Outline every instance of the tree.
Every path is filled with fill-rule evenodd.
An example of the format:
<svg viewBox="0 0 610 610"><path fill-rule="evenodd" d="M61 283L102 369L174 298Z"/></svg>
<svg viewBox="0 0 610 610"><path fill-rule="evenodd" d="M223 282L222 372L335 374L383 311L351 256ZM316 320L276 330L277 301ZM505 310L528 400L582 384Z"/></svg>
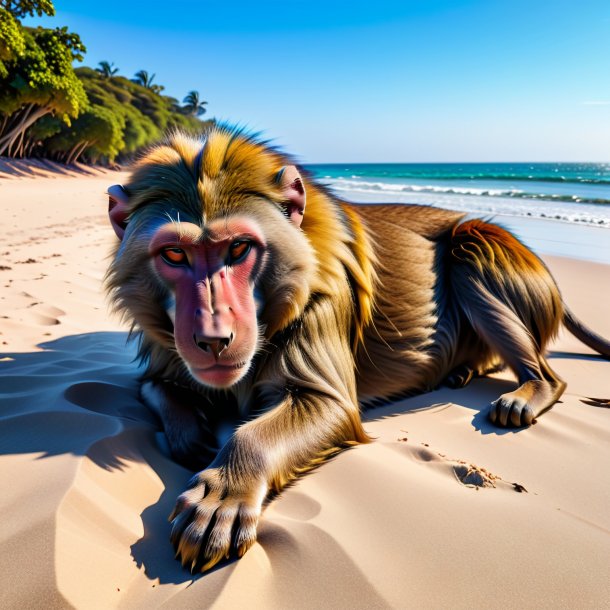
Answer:
<svg viewBox="0 0 610 610"><path fill-rule="evenodd" d="M5 10L16 18L20 19L26 16L34 16L34 14L40 17L44 14L50 16L55 16L55 9L52 0L0 0L0 8Z"/></svg>
<svg viewBox="0 0 610 610"><path fill-rule="evenodd" d="M199 92L195 90L191 90L183 100L184 105L183 109L185 113L191 116L200 116L204 114L206 110L207 101L200 100Z"/></svg>
<svg viewBox="0 0 610 610"><path fill-rule="evenodd" d="M180 106L178 100L162 94L164 87L153 82L156 75L140 69L131 81L117 74L119 69L112 62L100 61L97 68L73 68L73 62L82 61L85 48L79 36L63 28L48 29L24 27L19 20L26 16L55 15L53 0L0 0L0 155L19 157L35 154L68 163L83 159L89 162L113 163L116 158L128 158L160 138L166 130L178 129L201 135L214 121L201 121L196 118L205 113L206 102L200 99L198 91L191 91L184 99L185 106Z"/></svg>
<svg viewBox="0 0 610 610"><path fill-rule="evenodd" d="M98 65L99 67L95 70L102 74L106 78L110 78L114 76L118 73L119 69L118 67L114 67L114 62L101 61Z"/></svg>
<svg viewBox="0 0 610 610"><path fill-rule="evenodd" d="M74 122L70 128L64 125L59 133L51 137L46 143L46 148L59 160L67 164L75 163L86 150L94 162L102 156L112 162L117 155L120 149L124 147L123 134L125 126L124 117L110 109L93 103Z"/></svg>
<svg viewBox="0 0 610 610"><path fill-rule="evenodd" d="M96 69L86 67L72 68L72 60L81 59L84 48L78 37L65 31L23 28L10 14L0 8L0 14L8 15L6 22L15 23L23 39L22 50L13 44L5 53L6 74L0 74L0 153L18 157L32 154L66 163L83 162L109 164L130 158L143 148L159 140L167 130L180 129L200 136L214 121L201 121L193 114L187 114L176 99L161 94L162 87L152 83L154 76L140 70L136 82L115 74L114 63L100 62ZM200 109L203 103L196 94L189 99Z"/></svg>
<svg viewBox="0 0 610 610"><path fill-rule="evenodd" d="M91 104L105 108L112 112L114 116L119 117L121 122L121 145L117 146L114 154L103 154L112 163L117 153L131 154L161 137L162 133L152 117L146 115L136 106L137 96L142 95L152 99L158 99L158 96L149 90L121 76L115 77L109 80L104 78L100 73L89 68L83 67L76 70L77 74L84 86Z"/></svg>
<svg viewBox="0 0 610 610"><path fill-rule="evenodd" d="M53 114L69 124L70 117L76 118L87 104L87 98L81 82L77 78L72 65L73 61L82 61L85 48L77 34L68 32L66 28L46 29L39 27L35 29L23 28L25 52L4 62L4 70L0 78L0 155L23 156L25 131L46 114Z"/></svg>
<svg viewBox="0 0 610 610"><path fill-rule="evenodd" d="M148 89L151 89L155 75L154 72L151 76L146 70L139 70L134 76L132 81Z"/></svg>
<svg viewBox="0 0 610 610"><path fill-rule="evenodd" d="M165 87L157 84L153 84L153 82L155 75L154 73L150 75L146 70L141 70L137 72L132 80L132 82L136 83L148 89L157 94L161 94Z"/></svg>
<svg viewBox="0 0 610 610"><path fill-rule="evenodd" d="M49 114L36 121L25 133L23 149L23 156L26 157L34 156L38 151L42 150L45 141L54 135L60 132L65 125L61 120Z"/></svg>
<svg viewBox="0 0 610 610"><path fill-rule="evenodd" d="M8 74L7 62L13 61L17 58L23 56L25 52L25 41L23 29L17 20L11 13L0 7L0 78L5 78Z"/></svg>
<svg viewBox="0 0 610 610"><path fill-rule="evenodd" d="M44 130L38 128L38 122L26 135L26 150L33 150L38 154L66 163L81 161L100 163L112 163L116 160L128 159L143 148L159 140L167 130L179 128L200 135L210 124L186 115L175 99L155 92L120 75L109 79L96 69L81 67L74 70L86 92L89 104L82 114L68 126L57 122L55 130L45 123ZM46 140L40 137L45 133L49 134Z"/></svg>

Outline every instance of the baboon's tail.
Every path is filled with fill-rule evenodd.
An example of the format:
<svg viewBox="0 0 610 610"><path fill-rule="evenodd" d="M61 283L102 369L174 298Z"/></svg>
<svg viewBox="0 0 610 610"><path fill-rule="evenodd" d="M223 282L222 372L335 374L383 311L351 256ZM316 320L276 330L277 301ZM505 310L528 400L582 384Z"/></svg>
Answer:
<svg viewBox="0 0 610 610"><path fill-rule="evenodd" d="M563 323L569 332L586 345L596 351L604 357L610 360L610 342L587 327L579 320L575 316L568 307L564 303L564 312Z"/></svg>

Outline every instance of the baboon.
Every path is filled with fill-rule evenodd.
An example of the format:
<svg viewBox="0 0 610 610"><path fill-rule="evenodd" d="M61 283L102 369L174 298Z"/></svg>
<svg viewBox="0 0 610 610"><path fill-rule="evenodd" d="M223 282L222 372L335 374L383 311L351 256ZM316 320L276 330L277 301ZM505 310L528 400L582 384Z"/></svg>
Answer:
<svg viewBox="0 0 610 610"><path fill-rule="evenodd" d="M526 426L556 402L566 386L546 363L543 351L562 323L580 339L608 357L610 344L587 329L566 309L553 278L541 260L505 229L481 220L467 220L462 213L418 205L356 205L341 201L280 152L238 129L217 125L201 140L176 133L137 162L126 185L109 188L109 216L119 240L106 280L113 304L131 322L146 369L142 381L142 398L159 414L174 458L199 472L178 500L172 515L171 539L184 566L204 572L225 557L242 556L255 541L257 524L264 500L301 474L347 446L370 441L360 422L359 405L376 399L429 390L445 381L456 386L505 364L517 376L518 388L499 397L490 407L489 418L499 426Z"/></svg>

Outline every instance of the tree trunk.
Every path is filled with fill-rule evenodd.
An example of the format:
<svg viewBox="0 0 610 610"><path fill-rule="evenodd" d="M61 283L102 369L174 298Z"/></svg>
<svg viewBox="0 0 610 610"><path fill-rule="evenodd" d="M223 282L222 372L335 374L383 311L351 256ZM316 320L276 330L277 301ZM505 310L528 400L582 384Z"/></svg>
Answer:
<svg viewBox="0 0 610 610"><path fill-rule="evenodd" d="M11 114L7 116L0 131L0 140L3 140L7 135L17 125L31 113L36 107L34 104L28 104L21 107Z"/></svg>
<svg viewBox="0 0 610 610"><path fill-rule="evenodd" d="M14 144L23 132L43 116L52 112L49 108L41 107L32 113L30 108L25 114L16 126L10 128L9 132L0 139L0 155L6 154L6 152L11 150Z"/></svg>
<svg viewBox="0 0 610 610"><path fill-rule="evenodd" d="M26 158L30 157L31 155L32 150L36 142L35 138L29 137L27 137L26 140L23 153Z"/></svg>
<svg viewBox="0 0 610 610"><path fill-rule="evenodd" d="M15 151L14 156L17 158L21 158L24 156L23 153L23 149L24 141L26 130L22 130L18 139L15 144Z"/></svg>
<svg viewBox="0 0 610 610"><path fill-rule="evenodd" d="M81 141L77 141L72 148L68 151L67 150L66 164L71 164L74 155L83 142Z"/></svg>
<svg viewBox="0 0 610 610"><path fill-rule="evenodd" d="M70 162L71 163L76 163L79 158L89 146L90 146L95 142L88 141L84 141Z"/></svg>
<svg viewBox="0 0 610 610"><path fill-rule="evenodd" d="M9 122L10 116L11 115L5 115L0 126L0 136L3 134Z"/></svg>

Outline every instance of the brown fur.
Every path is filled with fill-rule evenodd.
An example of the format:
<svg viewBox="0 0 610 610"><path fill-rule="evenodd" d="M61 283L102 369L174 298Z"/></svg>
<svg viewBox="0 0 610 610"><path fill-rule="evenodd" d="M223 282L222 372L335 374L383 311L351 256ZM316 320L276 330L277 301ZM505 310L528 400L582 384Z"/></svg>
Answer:
<svg viewBox="0 0 610 610"><path fill-rule="evenodd" d="M430 389L449 377L465 380L505 362L515 373L520 386L491 405L490 418L501 425L526 425L555 402L565 386L551 370L541 354L563 319L563 305L556 286L544 264L509 233L495 225L476 220L463 221L462 214L423 206L352 205L339 201L304 175L307 204L300 228L293 226L281 213L282 196L277 183L278 172L291 160L251 138L227 128L216 128L203 144L178 134L143 158L135 167L128 185L130 225L108 273L108 285L114 304L131 322L140 340L140 354L147 364L142 395L161 415L173 455L192 466L209 466L194 477L191 488L178 499L173 518L172 539L183 563L194 569L208 569L233 552L240 556L255 542L257 523L264 497L347 445L369 441L359 419L359 402ZM174 345L173 325L167 311L168 291L153 273L147 248L150 225L169 214L175 223L186 217L203 229L212 220L245 213L265 228L268 247L255 289L262 293L264 306L259 315L259 348L250 374L227 391L210 390L191 378Z"/></svg>

